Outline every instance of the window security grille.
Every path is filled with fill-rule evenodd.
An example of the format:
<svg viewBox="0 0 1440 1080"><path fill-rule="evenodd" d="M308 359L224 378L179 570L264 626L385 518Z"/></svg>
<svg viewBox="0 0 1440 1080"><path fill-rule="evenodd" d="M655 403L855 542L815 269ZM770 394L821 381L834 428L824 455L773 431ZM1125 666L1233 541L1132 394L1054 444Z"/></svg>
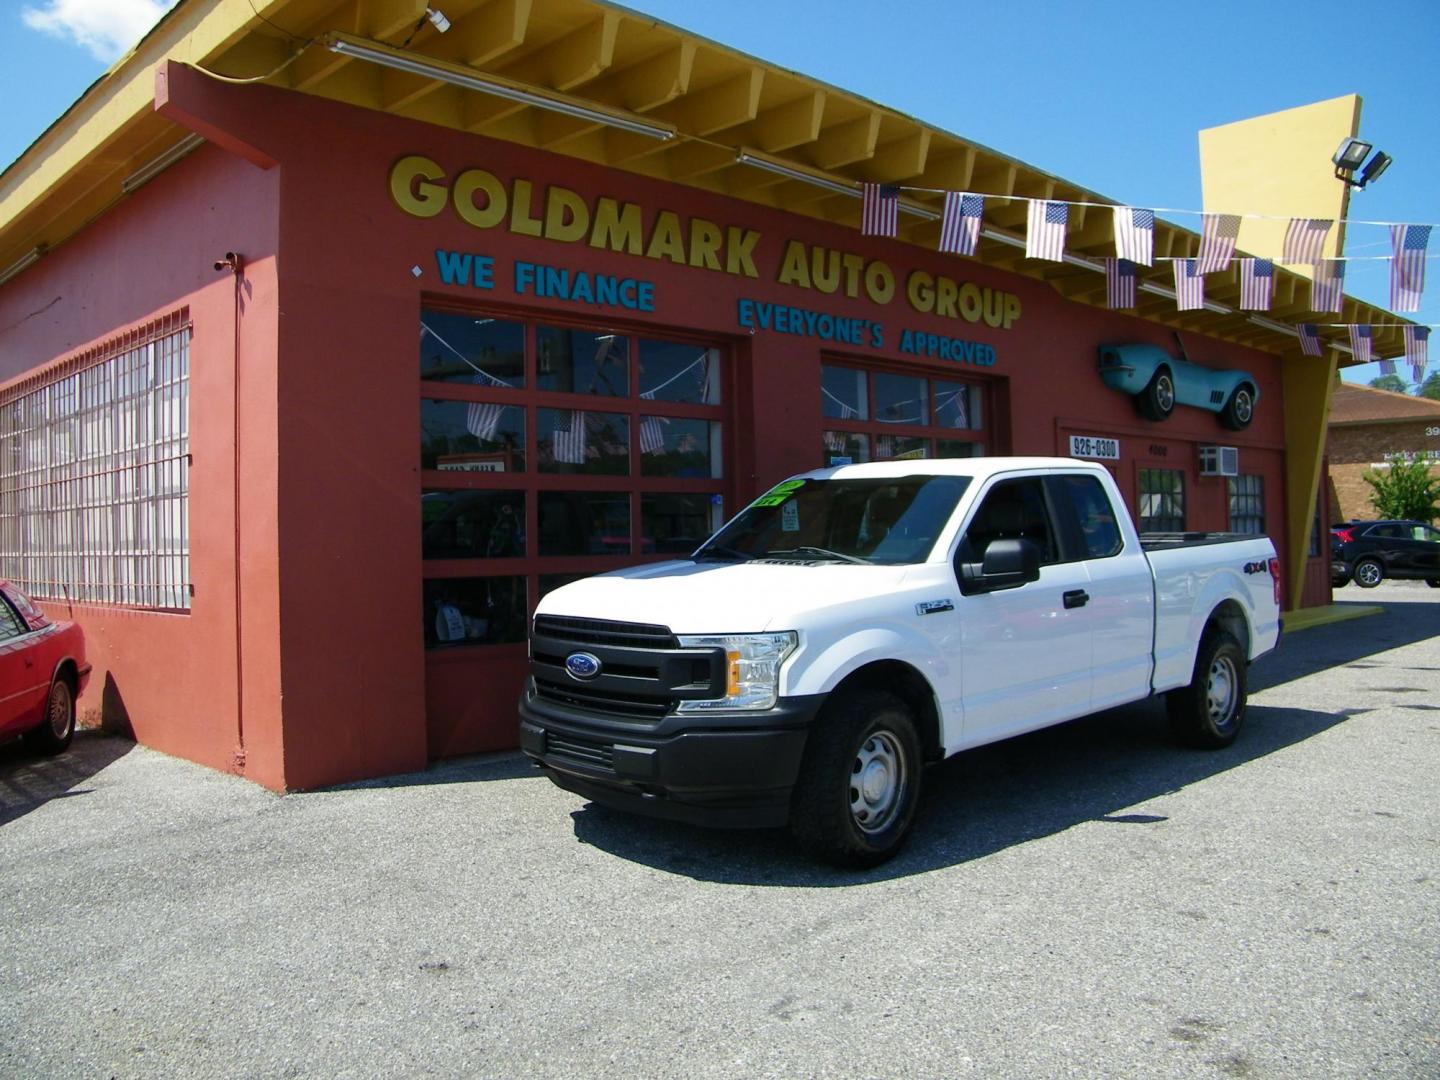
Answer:
<svg viewBox="0 0 1440 1080"><path fill-rule="evenodd" d="M191 593L188 536L188 387L190 326L187 312L181 311L108 343L16 387L0 401L0 573L36 597L166 610L189 610Z"/></svg>

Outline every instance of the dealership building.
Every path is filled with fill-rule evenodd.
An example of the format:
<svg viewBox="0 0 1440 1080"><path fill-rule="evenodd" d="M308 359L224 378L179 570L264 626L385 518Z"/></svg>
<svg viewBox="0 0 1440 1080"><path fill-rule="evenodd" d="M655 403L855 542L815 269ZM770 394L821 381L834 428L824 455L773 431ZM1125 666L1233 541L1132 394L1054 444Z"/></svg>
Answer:
<svg viewBox="0 0 1440 1080"><path fill-rule="evenodd" d="M0 177L0 572L85 628L93 671L81 721L126 724L143 743L284 790L418 769L432 758L514 747L529 615L544 592L583 575L687 554L723 519L787 474L845 461L1008 454L1083 456L1105 461L1144 529L1266 531L1280 551L1286 609L1329 603L1328 567L1315 503L1334 371L1351 357L1336 333L1321 357L1303 356L1293 326L1302 321L1374 323L1377 355L1402 353L1397 318L1347 297L1340 317L1312 315L1309 279L1278 269L1269 312L1242 311L1236 270L1210 275L1203 309L1178 311L1168 259L1194 254L1201 237L1160 220L1134 310L1109 310L1102 259L1114 253L1111 200L872 102L621 8L587 0L459 0L431 18L423 1L183 0ZM1242 372L1256 404L1248 426L1226 426L1215 406L1181 400L1167 419L1151 419L1100 374L1102 348L1193 365L1218 386ZM945 191L989 195L974 257L937 251ZM1026 258L1027 199L1070 203L1063 260ZM897 236L863 235L858 184L900 185Z"/></svg>

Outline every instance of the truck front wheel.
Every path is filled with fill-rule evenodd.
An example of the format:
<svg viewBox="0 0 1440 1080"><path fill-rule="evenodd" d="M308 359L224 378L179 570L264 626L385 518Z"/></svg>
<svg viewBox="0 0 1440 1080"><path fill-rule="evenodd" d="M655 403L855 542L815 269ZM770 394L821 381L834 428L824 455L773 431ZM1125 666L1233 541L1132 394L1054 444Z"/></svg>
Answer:
<svg viewBox="0 0 1440 1080"><path fill-rule="evenodd" d="M1166 703L1171 727L1177 737L1188 745L1203 749L1218 749L1230 745L1239 733L1244 717L1247 695L1245 654L1236 639L1228 632L1216 630L1204 635L1199 649L1192 681L1188 686L1169 692Z"/></svg>
<svg viewBox="0 0 1440 1080"><path fill-rule="evenodd" d="M864 690L832 700L815 720L792 801L789 829L797 842L811 856L840 867L861 868L876 866L898 852L913 822L921 785L922 753L914 719L905 704L892 694L877 690Z"/></svg>

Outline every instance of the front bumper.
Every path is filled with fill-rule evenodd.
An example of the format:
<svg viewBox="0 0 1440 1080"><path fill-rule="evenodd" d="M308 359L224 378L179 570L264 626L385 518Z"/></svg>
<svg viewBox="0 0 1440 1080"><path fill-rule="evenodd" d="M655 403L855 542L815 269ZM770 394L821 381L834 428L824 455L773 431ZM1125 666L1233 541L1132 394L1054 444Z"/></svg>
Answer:
<svg viewBox="0 0 1440 1080"><path fill-rule="evenodd" d="M656 722L631 721L572 708L537 697L529 684L519 705L521 749L558 785L601 804L643 815L718 827L773 827L785 824L808 732L823 696L781 698L774 708L760 712L704 715L669 715Z"/></svg>

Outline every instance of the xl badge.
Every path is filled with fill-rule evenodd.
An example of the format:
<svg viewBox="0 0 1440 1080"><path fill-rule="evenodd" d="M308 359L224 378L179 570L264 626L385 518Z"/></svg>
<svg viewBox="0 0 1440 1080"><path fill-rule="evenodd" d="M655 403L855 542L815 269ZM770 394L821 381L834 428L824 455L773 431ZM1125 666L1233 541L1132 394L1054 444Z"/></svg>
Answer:
<svg viewBox="0 0 1440 1080"><path fill-rule="evenodd" d="M566 671L573 678L580 680L587 680L595 678L601 672L601 662L595 655L585 652L575 652L566 657L565 662Z"/></svg>

